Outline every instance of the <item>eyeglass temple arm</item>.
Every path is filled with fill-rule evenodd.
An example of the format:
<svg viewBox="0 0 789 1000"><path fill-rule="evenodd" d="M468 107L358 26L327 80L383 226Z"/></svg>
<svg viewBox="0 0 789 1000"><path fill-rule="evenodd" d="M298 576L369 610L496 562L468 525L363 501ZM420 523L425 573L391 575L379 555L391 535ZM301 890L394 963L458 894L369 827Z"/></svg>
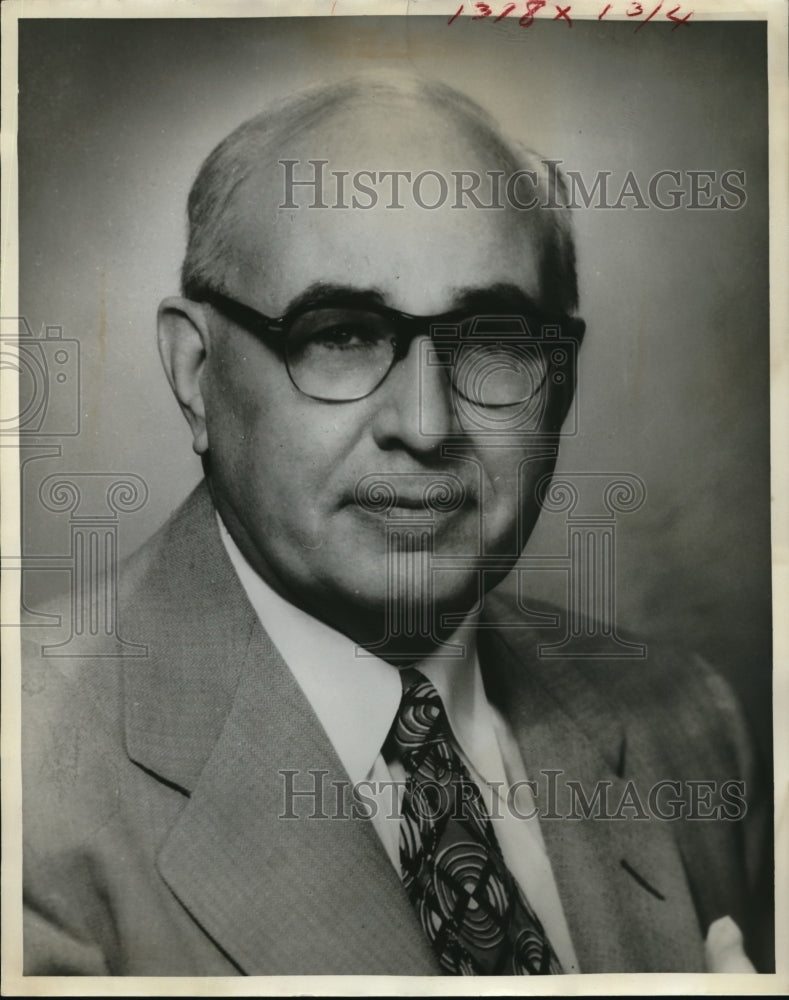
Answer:
<svg viewBox="0 0 789 1000"><path fill-rule="evenodd" d="M207 287L195 289L189 297L195 301L206 303L214 308L233 322L246 329L260 335L270 333L280 334L282 331L281 318L271 318L255 309L227 296L220 292Z"/></svg>
<svg viewBox="0 0 789 1000"><path fill-rule="evenodd" d="M396 361L405 357L411 340L422 330L431 333L434 326L451 326L463 313L451 313L420 317L407 314L398 314L397 332L395 342ZM545 327L558 326L563 337L574 340L580 345L583 339L587 323L581 318L564 314L556 317L550 316L541 317L538 333Z"/></svg>

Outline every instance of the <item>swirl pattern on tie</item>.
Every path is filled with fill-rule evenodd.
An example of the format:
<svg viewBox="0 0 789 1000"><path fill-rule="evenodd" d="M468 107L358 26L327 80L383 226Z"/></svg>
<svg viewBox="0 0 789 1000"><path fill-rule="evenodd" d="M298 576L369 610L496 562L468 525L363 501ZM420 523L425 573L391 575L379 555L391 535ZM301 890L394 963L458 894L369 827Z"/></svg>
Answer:
<svg viewBox="0 0 789 1000"><path fill-rule="evenodd" d="M539 921L507 868L479 789L453 747L451 733L441 699L432 684L421 675L405 690L388 745L399 757L407 773L400 834L400 856L402 881L444 973L456 975L558 974L563 971Z"/></svg>

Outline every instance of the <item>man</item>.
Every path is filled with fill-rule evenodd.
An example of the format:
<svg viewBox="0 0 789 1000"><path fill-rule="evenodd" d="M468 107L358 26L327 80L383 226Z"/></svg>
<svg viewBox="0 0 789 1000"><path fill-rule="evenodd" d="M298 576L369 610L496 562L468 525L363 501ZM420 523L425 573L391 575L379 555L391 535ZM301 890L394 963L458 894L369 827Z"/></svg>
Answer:
<svg viewBox="0 0 789 1000"><path fill-rule="evenodd" d="M240 126L208 157L192 189L182 296L164 300L158 317L161 358L205 469L205 482L121 571L118 604L123 636L148 648L146 658L51 659L34 643L25 680L26 973L30 974L522 974L710 969L709 942L723 938L727 956L737 950L739 927L756 962L765 943L755 904L766 825L739 710L721 679L694 658L650 648L647 660L627 667L602 657L590 641L586 659L541 661L542 629L522 627L517 610L488 591L513 567L535 523L557 454L557 436L572 401L574 371L560 378L543 330L559 330L564 344L580 345L574 253L566 209L543 207L563 186L552 165L503 141L474 103L439 84L364 81L305 94ZM506 205L454 187L459 176L505 181ZM674 803L649 797L658 786ZM601 793L612 808L594 812Z"/></svg>

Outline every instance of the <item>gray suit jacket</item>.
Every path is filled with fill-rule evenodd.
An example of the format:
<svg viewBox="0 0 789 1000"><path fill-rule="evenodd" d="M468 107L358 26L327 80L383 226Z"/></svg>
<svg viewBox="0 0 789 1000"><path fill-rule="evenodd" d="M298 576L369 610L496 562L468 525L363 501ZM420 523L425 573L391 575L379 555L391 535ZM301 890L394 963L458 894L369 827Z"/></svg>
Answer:
<svg viewBox="0 0 789 1000"><path fill-rule="evenodd" d="M325 770L325 783L348 780L333 748L294 679L256 618L221 544L208 493L203 485L121 571L119 601L122 637L147 646L146 657L56 658L41 656L41 635L29 643L24 666L25 974L221 975L226 974L437 974L438 968L393 867L368 820L284 818L284 770L297 771L296 787L309 787L306 771ZM567 780L579 781L588 794L603 780L613 803L636 781L644 797L654 781L746 779L749 794L756 791L753 763L737 706L722 679L698 661L666 651L635 663L539 661L535 647L547 638L534 629L500 629L495 622L513 611L487 597L479 654L488 695L508 717L530 777L556 769L557 813L567 812ZM728 912L745 929L769 904L753 902L767 814L753 801L745 820L545 819L540 822L582 971L703 971L703 940L710 921Z"/></svg>

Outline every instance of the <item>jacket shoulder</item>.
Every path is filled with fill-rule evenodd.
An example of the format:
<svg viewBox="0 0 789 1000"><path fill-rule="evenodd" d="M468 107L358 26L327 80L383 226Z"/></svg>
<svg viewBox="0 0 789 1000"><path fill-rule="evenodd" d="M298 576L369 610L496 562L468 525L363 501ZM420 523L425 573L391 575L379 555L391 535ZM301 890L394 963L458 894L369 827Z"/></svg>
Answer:
<svg viewBox="0 0 789 1000"><path fill-rule="evenodd" d="M559 627L495 627L499 621L515 622L518 612L510 595L495 593L487 598L488 622L494 626L487 644L506 649L509 662L546 685L571 716L618 722L627 731L641 733L661 759L675 771L692 760L700 771L737 773L750 767L752 740L737 696L724 676L696 652L670 644L645 640L642 636L622 633L620 637L634 649L634 656L612 655L611 639L592 624L573 645L572 656L556 652L563 633ZM567 613L554 606L530 601L530 608L557 620Z"/></svg>

